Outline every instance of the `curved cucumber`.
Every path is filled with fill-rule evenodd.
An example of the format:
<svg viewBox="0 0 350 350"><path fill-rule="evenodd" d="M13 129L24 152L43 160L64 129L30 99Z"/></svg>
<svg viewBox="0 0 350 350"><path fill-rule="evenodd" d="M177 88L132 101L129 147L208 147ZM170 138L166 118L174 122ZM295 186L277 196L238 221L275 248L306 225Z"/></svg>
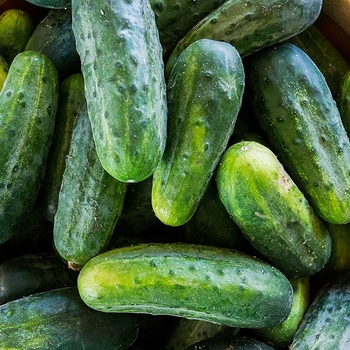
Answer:
<svg viewBox="0 0 350 350"><path fill-rule="evenodd" d="M90 0L84 1L72 0L73 21L72 26L76 41L76 47L81 59L82 72L84 77L86 98L97 152L102 165L113 177L124 182L138 182L147 178L152 174L164 151L166 139L166 90L162 52L154 14L147 0L126 1L122 0Z"/></svg>
<svg viewBox="0 0 350 350"><path fill-rule="evenodd" d="M82 269L78 277L78 287L80 295L87 305L94 309L105 312L147 313L157 315L169 315L201 320L237 327L256 328L280 323L285 319L290 311L292 300L292 288L287 278L278 270L272 266L251 256L228 249L180 243L160 243L156 244L141 244L112 250L91 259Z"/></svg>
<svg viewBox="0 0 350 350"><path fill-rule="evenodd" d="M262 1L260 0L227 0L220 6L214 10L199 22L179 41L168 59L166 66L166 77L169 77L172 69L179 56L184 49L192 43L200 39L205 38L227 42L233 45L238 51L242 57L246 56L263 48L283 41L303 31L315 22L319 15L322 7L322 0L291 0L287 1L275 0Z"/></svg>
<svg viewBox="0 0 350 350"><path fill-rule="evenodd" d="M283 168L273 152L265 146L253 141L243 141L233 145L224 153L217 171L216 179L220 199L230 215L240 228L242 232L255 248L272 262L283 272L290 277L305 277L314 274L324 266L329 258L331 250L331 238L326 228L314 212L302 193Z"/></svg>
<svg viewBox="0 0 350 350"><path fill-rule="evenodd" d="M55 118L58 101L58 74L54 65L45 55L32 51L26 51L17 55L11 65L6 79L0 94L0 177L0 243L4 242L14 234L17 226L23 220L34 204L44 175L45 166L54 130Z"/></svg>
<svg viewBox="0 0 350 350"><path fill-rule="evenodd" d="M82 103L72 131L69 152L66 158L66 166L63 173L53 228L54 246L60 256L68 262L68 266L74 269L78 269L94 256L101 252L107 245L113 232L122 209L126 190L126 184L117 180L104 170L97 155L91 129L86 103Z"/></svg>
<svg viewBox="0 0 350 350"><path fill-rule="evenodd" d="M185 224L193 215L205 191L222 154L226 148L233 131L242 102L245 81L243 64L240 56L235 48L227 43L206 39L202 39L195 42L184 51L175 65L168 82L168 127L169 131L166 148L163 156L153 174L152 199L152 205L155 213L162 222L171 226L179 226Z"/></svg>
<svg viewBox="0 0 350 350"><path fill-rule="evenodd" d="M247 85L250 91L249 96L256 115L279 159L308 200L315 211L325 221L336 224L346 223L350 221L350 142L341 119L336 103L322 73L306 53L295 45L288 43L283 43L256 54L250 61L247 71Z"/></svg>
<svg viewBox="0 0 350 350"><path fill-rule="evenodd" d="M79 349L90 350L100 349L105 350L115 349L122 350L129 348L136 339L139 327L138 321L134 315L119 314L115 315L96 312L82 302L76 287L66 287L30 295L26 297L14 300L0 306L0 341L2 350L35 350L39 349L52 350L62 349L67 350L75 350Z"/></svg>

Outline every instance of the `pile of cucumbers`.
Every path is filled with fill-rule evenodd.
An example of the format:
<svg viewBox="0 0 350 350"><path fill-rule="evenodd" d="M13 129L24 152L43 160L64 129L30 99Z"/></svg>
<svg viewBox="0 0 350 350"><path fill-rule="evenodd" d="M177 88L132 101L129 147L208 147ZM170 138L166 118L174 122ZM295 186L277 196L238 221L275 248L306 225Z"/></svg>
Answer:
<svg viewBox="0 0 350 350"><path fill-rule="evenodd" d="M12 5L0 11L0 350L115 349L145 350L244 349L343 350L350 341L350 96L350 65L315 24L322 11L322 0L27 0L24 7ZM40 10L43 14L38 20L32 14Z"/></svg>

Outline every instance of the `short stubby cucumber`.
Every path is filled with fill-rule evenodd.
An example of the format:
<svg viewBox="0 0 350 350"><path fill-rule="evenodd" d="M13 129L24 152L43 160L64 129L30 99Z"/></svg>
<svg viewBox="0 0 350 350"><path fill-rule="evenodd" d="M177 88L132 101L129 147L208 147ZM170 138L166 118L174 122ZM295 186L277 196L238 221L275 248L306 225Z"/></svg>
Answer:
<svg viewBox="0 0 350 350"><path fill-rule="evenodd" d="M67 261L70 268L78 269L94 256L101 252L108 244L122 210L126 189L126 183L116 180L103 168L97 155L91 129L86 103L82 103L74 124L68 153L66 157L66 165L62 175L62 181L58 197L57 210L54 218L53 235L55 248L60 256Z"/></svg>
<svg viewBox="0 0 350 350"><path fill-rule="evenodd" d="M98 155L104 168L115 178L124 182L138 182L147 178L152 174L164 151L166 141L167 125L166 86L165 82L163 56L154 14L148 0L136 0L132 1L120 0L90 0L84 1L72 0L72 26L76 41L76 47L81 60L81 67L85 82L85 90L89 114Z"/></svg>
<svg viewBox="0 0 350 350"><path fill-rule="evenodd" d="M245 83L244 69L241 57L235 48L227 43L206 39L201 39L190 45L180 56L174 68L167 84L168 108L168 132L167 144L163 156L153 174L152 205L155 213L162 222L171 226L179 226L185 224L193 215L203 195L232 134L242 102Z"/></svg>
<svg viewBox="0 0 350 350"><path fill-rule="evenodd" d="M32 51L26 51L17 55L12 62L6 79L0 94L0 218L0 243L4 242L15 233L17 225L21 223L34 204L44 175L46 161L53 136L59 91L57 70L51 61L43 54Z"/></svg>
<svg viewBox="0 0 350 350"><path fill-rule="evenodd" d="M269 259L272 263L289 277L304 277L312 275L320 270L326 263L329 258L331 250L331 240L330 235L323 223L314 212L312 208L302 193L284 169L273 152L265 146L253 141L242 141L233 145L224 153L217 171L216 178L219 196L231 217L237 224L244 235L259 252Z"/></svg>
<svg viewBox="0 0 350 350"><path fill-rule="evenodd" d="M290 282L280 271L271 265L252 256L237 251L209 246L180 243L147 243L110 250L93 258L81 269L78 278L78 289L81 297L88 306L99 311L106 312L146 313L156 315L168 315L206 321L236 327L257 328L280 323L286 318L291 309L293 291Z"/></svg>
<svg viewBox="0 0 350 350"><path fill-rule="evenodd" d="M36 349L49 350L63 349L70 350L82 349L87 350L107 350L114 349L123 350L127 349L133 344L137 337L139 329L139 321L134 315L122 314L115 315L96 312L83 303L76 287L65 287L47 291L10 301L0 306L0 341L2 350L32 350Z"/></svg>
<svg viewBox="0 0 350 350"><path fill-rule="evenodd" d="M350 221L350 142L341 118L339 110L323 74L312 60L302 49L291 43L283 43L257 53L246 66L248 95L255 113L277 156L297 185L304 194L317 214L325 221L336 224L343 224Z"/></svg>
<svg viewBox="0 0 350 350"><path fill-rule="evenodd" d="M192 43L200 39L205 38L228 42L234 46L243 57L271 45L284 41L289 38L302 32L314 23L319 16L322 6L322 0L271 0L267 1L255 0L227 0L221 5L205 17L190 30L186 34L177 44L170 56L166 64L166 77L169 77L171 71L176 61L183 50Z"/></svg>
<svg viewBox="0 0 350 350"><path fill-rule="evenodd" d="M61 83L59 93L59 103L56 115L55 128L53 137L54 141L51 146L47 160L45 175L41 185L39 196L43 214L49 222L53 222L57 207L59 193L61 186L62 178L66 164L66 160L69 150L74 123L81 107L86 103L84 93L84 81L81 73L77 73L68 77Z"/></svg>

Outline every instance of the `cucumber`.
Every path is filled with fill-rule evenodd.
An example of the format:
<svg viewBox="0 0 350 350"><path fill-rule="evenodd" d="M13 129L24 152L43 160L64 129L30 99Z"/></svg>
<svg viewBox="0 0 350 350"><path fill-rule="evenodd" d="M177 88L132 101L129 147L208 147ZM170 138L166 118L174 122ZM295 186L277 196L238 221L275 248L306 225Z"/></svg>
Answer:
<svg viewBox="0 0 350 350"><path fill-rule="evenodd" d="M78 270L90 259L105 249L108 244L122 210L126 189L126 184L117 180L104 170L97 155L86 105L86 101L81 106L74 124L68 154L66 158L66 165L62 177L62 181L58 198L56 213L54 217L53 234L54 246L59 255L67 262L69 267Z"/></svg>
<svg viewBox="0 0 350 350"><path fill-rule="evenodd" d="M288 41L302 49L314 62L323 74L335 100L339 93L339 87L344 77L350 69L350 64L327 37L323 34L321 30L314 24L299 34L289 39Z"/></svg>
<svg viewBox="0 0 350 350"><path fill-rule="evenodd" d="M252 330L251 335L252 337L271 345L279 349L286 347L290 345L302 319L309 306L310 292L310 277L303 277L305 278L289 279L293 287L293 300L292 309L286 320L282 324L272 327L258 329Z"/></svg>
<svg viewBox="0 0 350 350"><path fill-rule="evenodd" d="M0 55L0 91L1 91L3 84L6 78L8 73L9 65L5 59Z"/></svg>
<svg viewBox="0 0 350 350"><path fill-rule="evenodd" d="M27 11L15 8L11 8L3 12L0 16L0 54L5 60L10 65L15 56L24 50L27 43L34 30L34 24L33 20Z"/></svg>
<svg viewBox="0 0 350 350"><path fill-rule="evenodd" d="M245 80L243 64L240 56L235 48L227 43L206 39L201 39L189 46L179 58L169 79L167 87L168 105L168 127L169 131L165 151L153 174L152 197L152 206L157 217L165 224L171 226L180 226L186 223L193 215L203 195L232 134L242 102Z"/></svg>
<svg viewBox="0 0 350 350"><path fill-rule="evenodd" d="M225 151L217 171L216 178L219 196L227 211L240 228L243 234L254 247L284 273L290 278L304 277L311 276L323 268L330 256L331 248L331 236L304 196L285 170L273 152L265 146L254 141L243 141L233 145Z"/></svg>
<svg viewBox="0 0 350 350"><path fill-rule="evenodd" d="M166 139L167 128L166 88L162 52L154 13L147 0L126 1L122 0L90 0L86 1L72 0L72 26L76 41L76 47L81 59L81 67L85 83L85 89L92 129L98 155L102 165L117 180L125 182L139 182L151 176L164 151Z"/></svg>
<svg viewBox="0 0 350 350"><path fill-rule="evenodd" d="M62 9L71 8L71 0L26 0L27 2L37 6L45 8L58 9Z"/></svg>
<svg viewBox="0 0 350 350"><path fill-rule="evenodd" d="M337 103L339 111L342 121L343 124L348 136L350 135L350 68L347 73L344 76L339 85L339 93L337 97Z"/></svg>
<svg viewBox="0 0 350 350"><path fill-rule="evenodd" d="M72 350L82 349L87 350L94 350L98 349L105 350L115 349L122 350L131 346L136 339L139 327L138 321L134 314L109 314L97 312L88 307L81 301L76 287L66 287L34 294L30 296L14 300L0 306L0 341L2 350L39 350L55 350L59 349Z"/></svg>
<svg viewBox="0 0 350 350"><path fill-rule="evenodd" d="M336 103L322 73L308 55L298 47L290 43L283 43L258 53L252 58L247 66L247 87L254 111L277 156L297 185L304 194L317 214L325 221L335 224L342 224L350 221L350 142L341 119Z"/></svg>
<svg viewBox="0 0 350 350"><path fill-rule="evenodd" d="M99 311L117 313L121 312L176 316L206 321L236 327L256 328L280 323L287 317L291 309L293 291L290 282L278 269L252 256L228 249L181 243L155 243L153 244L144 244L114 249L96 256L84 265L78 276L78 288L81 297L88 306Z"/></svg>
<svg viewBox="0 0 350 350"><path fill-rule="evenodd" d="M16 299L36 293L58 288L69 286L76 286L77 273L72 270L67 269L65 265L54 252L50 252L31 254L33 253L27 253L23 255L6 260L0 266L0 305Z"/></svg>
<svg viewBox="0 0 350 350"><path fill-rule="evenodd" d="M291 346L292 350L324 350L347 349L350 342L349 310L350 300L350 273L345 273L329 280L318 292L316 296L312 301L304 316L294 337Z"/></svg>
<svg viewBox="0 0 350 350"><path fill-rule="evenodd" d="M165 58L168 57L180 39L195 25L203 18L227 0L202 0L192 1L184 0L175 2L172 0L150 0L150 3L155 15L157 27L159 31L160 41L163 48L163 53Z"/></svg>
<svg viewBox="0 0 350 350"><path fill-rule="evenodd" d="M80 58L76 50L75 38L72 29L72 13L71 9L53 9L44 17L36 27L28 41L25 50L32 50L41 52L50 58L55 65L62 81L70 75L75 74L80 72Z"/></svg>
<svg viewBox="0 0 350 350"><path fill-rule="evenodd" d="M84 83L83 78L81 73L76 73L66 78L60 86L59 93L59 104L57 109L54 133L53 137L54 141L51 146L48 157L45 174L44 178L42 182L39 196L44 216L49 222L53 223L57 208L59 192L61 186L62 178L66 164L66 157L69 151L73 126L81 107L85 104Z"/></svg>
<svg viewBox="0 0 350 350"><path fill-rule="evenodd" d="M0 220L1 224L0 235L0 243L6 242L16 231L16 225L20 224L34 204L44 175L45 166L52 139L58 102L58 73L52 62L43 54L32 51L26 51L17 55L10 66L7 78L0 93L0 137L2 141L0 147Z"/></svg>
<svg viewBox="0 0 350 350"><path fill-rule="evenodd" d="M312 0L308 1L302 0L271 0L267 1L255 0L227 0L196 24L177 44L170 56L166 64L166 70L165 74L168 78L171 71L181 52L189 45L197 40L204 38L228 42L236 48L242 57L249 55L263 48L283 41L302 32L315 22L319 15L322 7L322 0Z"/></svg>

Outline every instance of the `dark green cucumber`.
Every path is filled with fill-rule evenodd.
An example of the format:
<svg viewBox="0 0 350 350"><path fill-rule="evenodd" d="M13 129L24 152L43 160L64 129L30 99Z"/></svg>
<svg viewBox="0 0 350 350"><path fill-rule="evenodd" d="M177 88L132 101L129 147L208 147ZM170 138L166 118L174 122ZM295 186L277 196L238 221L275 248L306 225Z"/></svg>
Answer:
<svg viewBox="0 0 350 350"><path fill-rule="evenodd" d="M291 343L302 319L309 306L310 284L309 277L303 277L305 278L289 279L293 287L293 300L292 309L286 320L282 324L272 327L257 329L251 331L251 336L257 339L273 346L279 349L286 347Z"/></svg>
<svg viewBox="0 0 350 350"><path fill-rule="evenodd" d="M314 274L323 268L329 258L331 250L331 240L330 235L323 223L314 212L304 195L295 184L271 150L259 143L252 141L243 141L233 145L224 153L217 171L216 178L219 196L231 217L237 224L244 235L258 251L289 277L306 277Z"/></svg>
<svg viewBox="0 0 350 350"><path fill-rule="evenodd" d="M282 164L304 194L317 214L325 221L336 224L346 223L350 221L350 142L340 116L339 110L323 75L316 65L305 52L293 44L289 43L283 43L256 54L247 66L247 84L252 105L263 129Z"/></svg>
<svg viewBox="0 0 350 350"><path fill-rule="evenodd" d="M350 65L349 63L336 48L333 44L322 32L316 25L313 25L299 34L289 39L288 42L293 43L304 51L314 62L321 71L325 78L334 98L336 99L339 93L339 88L342 81L347 72L350 70Z"/></svg>
<svg viewBox="0 0 350 350"><path fill-rule="evenodd" d="M255 0L227 0L220 6L209 14L199 22L179 41L168 59L166 66L166 77L169 77L171 71L176 61L183 50L189 45L199 39L205 38L228 42L236 48L242 57L246 56L263 48L283 41L301 32L306 29L315 22L319 15L322 7L322 0L271 0L267 1Z"/></svg>
<svg viewBox="0 0 350 350"><path fill-rule="evenodd" d="M15 56L24 50L27 43L34 30L34 23L29 13L23 10L15 8L12 8L7 10L0 15L0 54L6 61L9 65L11 63Z"/></svg>
<svg viewBox="0 0 350 350"><path fill-rule="evenodd" d="M0 243L4 242L12 236L16 230L16 225L20 224L35 202L44 173L45 165L53 135L58 99L58 73L52 62L43 54L32 51L26 51L17 55L10 67L7 78L0 93L0 176L0 220L1 224L0 235Z"/></svg>
<svg viewBox="0 0 350 350"><path fill-rule="evenodd" d="M66 157L69 151L73 126L81 107L85 104L84 85L83 77L81 73L76 73L66 78L60 86L59 95L59 103L56 115L55 127L54 131L53 142L50 149L47 161L45 175L41 185L40 194L40 201L43 209L43 213L47 220L53 223L57 207L58 198L62 180L63 173L66 165Z"/></svg>
<svg viewBox="0 0 350 350"><path fill-rule="evenodd" d="M63 174L54 220L53 235L55 248L60 256L68 262L68 266L74 269L78 269L94 256L103 251L109 241L122 210L126 189L126 184L115 179L103 168L97 155L91 129L86 103L82 103L73 127L69 150L66 160L66 164Z"/></svg>
<svg viewBox="0 0 350 350"><path fill-rule="evenodd" d="M280 323L286 318L290 311L292 300L292 288L289 281L278 269L252 256L228 249L180 243L158 243L156 244L143 244L115 249L101 254L91 259L81 270L78 277L78 287L80 295L87 305L99 311L117 313L121 312L176 316L206 321L236 327L256 328Z"/></svg>
<svg viewBox="0 0 350 350"><path fill-rule="evenodd" d="M350 341L350 322L349 318L350 312L350 274L346 273L329 280L318 292L305 314L293 339L291 346L292 350L321 350L348 349Z"/></svg>
<svg viewBox="0 0 350 350"><path fill-rule="evenodd" d="M184 238L186 242L200 244L211 245L228 248L234 248L242 251L247 242L236 223L231 218L219 198L215 179L212 178L194 214L188 222L184 226Z"/></svg>
<svg viewBox="0 0 350 350"><path fill-rule="evenodd" d="M63 9L70 8L71 6L71 0L26 0L27 2L40 7L56 9Z"/></svg>
<svg viewBox="0 0 350 350"><path fill-rule="evenodd" d="M172 0L150 0L151 6L155 14L157 27L159 31L160 41L163 48L163 53L165 57L168 57L180 39L195 25L203 18L227 0L200 0L192 1L184 0L175 2Z"/></svg>
<svg viewBox="0 0 350 350"><path fill-rule="evenodd" d="M8 73L9 65L5 59L0 55L0 91L1 91L3 84L6 78Z"/></svg>
<svg viewBox="0 0 350 350"><path fill-rule="evenodd" d="M242 102L245 81L243 64L240 56L235 48L227 43L206 39L201 39L192 44L184 51L175 65L167 85L168 107L168 136L165 151L153 174L152 205L156 216L164 223L171 226L180 226L186 223L193 215L205 191L222 154L226 148L233 131Z"/></svg>
<svg viewBox="0 0 350 350"><path fill-rule="evenodd" d="M41 52L50 58L57 68L61 81L68 77L70 75L80 72L80 59L76 49L75 38L72 29L72 14L71 9L54 9L49 12L36 27L28 41L25 50L32 50Z"/></svg>
<svg viewBox="0 0 350 350"><path fill-rule="evenodd" d="M12 258L7 260L0 265L0 305L16 299L36 293L46 291L53 289L76 285L77 273L72 270L67 269L65 265L53 251L49 252L32 254L27 254Z"/></svg>
<svg viewBox="0 0 350 350"><path fill-rule="evenodd" d="M337 103L342 122L349 137L350 133L350 68L347 73L344 76L339 85L339 93L337 97Z"/></svg>
<svg viewBox="0 0 350 350"><path fill-rule="evenodd" d="M0 306L0 341L2 350L59 350L94 350L98 349L105 350L115 349L122 350L131 346L137 337L139 326L137 318L130 314L109 314L97 312L86 306L82 301L76 287L67 287L34 294L30 296L14 300Z"/></svg>
<svg viewBox="0 0 350 350"><path fill-rule="evenodd" d="M233 337L226 337L217 336L202 340L186 348L185 350L246 350L274 350L274 348L269 345L251 337L238 335Z"/></svg>
<svg viewBox="0 0 350 350"><path fill-rule="evenodd" d="M151 176L164 151L166 139L166 88L162 52L154 13L147 0L126 1L122 0L90 0L86 1L72 0L73 28L77 50L80 56L89 114L98 155L104 168L115 178L124 182L139 182Z"/></svg>

